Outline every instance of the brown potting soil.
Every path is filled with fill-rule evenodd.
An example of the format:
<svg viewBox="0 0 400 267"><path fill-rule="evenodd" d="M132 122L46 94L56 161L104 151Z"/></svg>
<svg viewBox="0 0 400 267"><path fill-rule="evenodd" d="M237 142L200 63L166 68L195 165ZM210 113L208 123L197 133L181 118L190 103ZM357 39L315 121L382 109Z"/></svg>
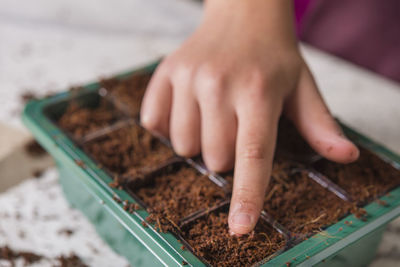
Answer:
<svg viewBox="0 0 400 267"><path fill-rule="evenodd" d="M228 227L228 213L225 211L211 212L209 215L198 219L187 227L183 227L183 236L193 248L195 253L205 259L213 266L248 266L256 263L273 254L281 249L285 247L285 238L280 234L269 226L260 221L254 230L250 234L239 237L230 235Z"/></svg>
<svg viewBox="0 0 400 267"><path fill-rule="evenodd" d="M83 147L85 151L104 167L119 176L124 176L131 177L140 176L154 168L156 166L166 161L174 156L174 152L160 141L138 125L132 125L116 130L92 140L84 144Z"/></svg>
<svg viewBox="0 0 400 267"><path fill-rule="evenodd" d="M139 114L142 100L147 86L150 80L151 75L146 73L147 74L141 74L135 75L127 79L122 80L110 79L101 81L102 87L108 90L115 99L115 104L132 116L135 117Z"/></svg>
<svg viewBox="0 0 400 267"><path fill-rule="evenodd" d="M357 208L352 203L344 201L333 193L318 184L308 177L307 172L300 172L290 175L290 165L286 162L279 161L275 161L270 182L265 199L264 210L291 232L305 235L321 231L321 229L336 222L351 212L356 212Z"/></svg>
<svg viewBox="0 0 400 267"><path fill-rule="evenodd" d="M102 99L97 107L92 108L82 107L76 102L71 102L68 106L65 112L61 117L58 122L59 126L66 132L72 135L72 138L79 139L90 133L110 125L118 119L120 115L107 100Z"/></svg>
<svg viewBox="0 0 400 267"><path fill-rule="evenodd" d="M151 214L149 218L149 222L154 222L157 228L163 232L171 229L179 225L180 220L193 213L200 210L210 208L225 199L225 192L206 177L194 169L185 164L175 164L162 169L156 174L150 177L144 179L152 180L143 186L138 186L132 185L132 190L150 209Z"/></svg>
<svg viewBox="0 0 400 267"><path fill-rule="evenodd" d="M360 204L384 194L391 189L399 185L400 183L400 171L391 166L365 149L360 149L360 157L356 162L348 164L339 164L323 159L314 164L315 169L325 175L335 183L348 192L351 196L353 200Z"/></svg>

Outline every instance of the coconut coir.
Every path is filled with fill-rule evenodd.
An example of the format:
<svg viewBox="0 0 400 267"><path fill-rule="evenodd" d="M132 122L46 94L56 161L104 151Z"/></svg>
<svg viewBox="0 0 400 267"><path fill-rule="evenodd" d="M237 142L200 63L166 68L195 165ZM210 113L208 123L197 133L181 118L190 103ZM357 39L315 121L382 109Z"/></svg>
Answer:
<svg viewBox="0 0 400 267"><path fill-rule="evenodd" d="M209 215L199 219L187 227L183 228L183 236L193 248L194 252L205 259L213 266L249 266L258 262L284 248L285 244L285 238L279 233L267 225L260 221L254 230L249 234L238 237L230 235L228 227L228 213L225 211L211 212Z"/></svg>
<svg viewBox="0 0 400 267"><path fill-rule="evenodd" d="M111 79L103 80L101 82L102 87L109 91L113 99L115 104L124 111L131 116L135 117L139 114L142 100L149 81L150 81L151 75L146 73L141 73L133 76L128 79L119 80L115 79Z"/></svg>
<svg viewBox="0 0 400 267"><path fill-rule="evenodd" d="M151 177L146 177L148 183L143 186L139 186L132 184L133 191L149 208L151 212L149 219L150 222L154 222L157 228L160 228L161 231L170 230L172 226L177 227L180 220L193 213L200 210L210 208L225 199L225 192L211 181L208 177L201 174L199 172L185 164L175 164L162 169L156 174Z"/></svg>
<svg viewBox="0 0 400 267"><path fill-rule="evenodd" d="M367 203L366 202L382 195L400 184L400 171L396 169L392 166L365 149L360 149L360 157L356 162L348 164L339 164L323 159L314 164L315 169L325 175L335 183L348 192L354 201L360 204Z"/></svg>
<svg viewBox="0 0 400 267"><path fill-rule="evenodd" d="M279 129L277 139L276 154L282 157L292 160L306 161L308 157L309 158L316 155L314 151L308 144L301 136L298 132L293 123L286 118L282 117L279 122Z"/></svg>
<svg viewBox="0 0 400 267"><path fill-rule="evenodd" d="M172 150L138 125L133 125L116 130L92 140L84 144L83 147L85 151L104 167L117 175L131 177L140 176L174 156L174 154Z"/></svg>
<svg viewBox="0 0 400 267"><path fill-rule="evenodd" d="M66 132L72 135L72 137L78 140L79 139L90 133L110 125L117 120L121 115L113 108L112 104L104 99L101 99L99 105L95 107L83 107L79 105L76 101L72 101L68 106L65 112L61 117L58 122L59 126Z"/></svg>
<svg viewBox="0 0 400 267"><path fill-rule="evenodd" d="M343 200L308 177L307 172L298 172L290 175L290 170L294 168L287 163L276 159L273 169L269 185L265 199L264 210L290 231L294 233L306 235L321 231L321 229L335 223L340 219L351 212L356 212L357 208L351 203Z"/></svg>

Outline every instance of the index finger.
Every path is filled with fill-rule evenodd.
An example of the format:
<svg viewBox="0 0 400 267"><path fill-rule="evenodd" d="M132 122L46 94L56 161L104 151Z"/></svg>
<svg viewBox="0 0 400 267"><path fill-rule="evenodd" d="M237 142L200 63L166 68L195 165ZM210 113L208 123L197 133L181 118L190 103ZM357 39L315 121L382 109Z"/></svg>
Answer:
<svg viewBox="0 0 400 267"><path fill-rule="evenodd" d="M238 112L238 130L236 146L235 168L233 189L233 193L231 201L229 217L229 227L231 232L235 234L245 234L251 231L255 226L260 215L267 186L269 182L275 146L277 126L279 115L274 114L265 107L260 111L255 111L252 108Z"/></svg>

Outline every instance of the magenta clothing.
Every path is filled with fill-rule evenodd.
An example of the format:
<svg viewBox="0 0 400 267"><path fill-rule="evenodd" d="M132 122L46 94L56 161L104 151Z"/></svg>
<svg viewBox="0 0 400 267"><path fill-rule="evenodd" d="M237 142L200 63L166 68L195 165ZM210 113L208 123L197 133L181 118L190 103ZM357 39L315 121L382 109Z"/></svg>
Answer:
<svg viewBox="0 0 400 267"><path fill-rule="evenodd" d="M360 65L385 76L400 82L400 0L295 0L295 5L297 28L298 35L301 40L321 49Z"/></svg>
<svg viewBox="0 0 400 267"><path fill-rule="evenodd" d="M295 10L295 15L296 29L299 34L301 27L301 23L306 12L312 0L295 0L294 4Z"/></svg>

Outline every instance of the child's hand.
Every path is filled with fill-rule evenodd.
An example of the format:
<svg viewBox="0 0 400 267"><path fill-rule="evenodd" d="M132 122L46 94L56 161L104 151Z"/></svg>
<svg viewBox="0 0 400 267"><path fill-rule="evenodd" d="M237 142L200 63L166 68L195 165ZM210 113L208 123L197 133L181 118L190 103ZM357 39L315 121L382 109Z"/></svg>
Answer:
<svg viewBox="0 0 400 267"><path fill-rule="evenodd" d="M141 123L150 130L169 137L175 150L179 155L190 157L202 153L205 163L211 170L219 172L228 170L235 166L233 193L230 210L229 225L232 232L238 234L245 234L253 229L258 219L271 172L271 168L275 146L278 121L282 111L293 121L303 136L317 152L329 159L344 163L354 161L358 156L358 149L344 137L339 127L330 114L319 93L311 73L299 53L293 29L292 7L289 0L257 0L247 1L213 0L206 3L204 20L197 30L178 50L163 61L157 70L146 92L141 113Z"/></svg>

